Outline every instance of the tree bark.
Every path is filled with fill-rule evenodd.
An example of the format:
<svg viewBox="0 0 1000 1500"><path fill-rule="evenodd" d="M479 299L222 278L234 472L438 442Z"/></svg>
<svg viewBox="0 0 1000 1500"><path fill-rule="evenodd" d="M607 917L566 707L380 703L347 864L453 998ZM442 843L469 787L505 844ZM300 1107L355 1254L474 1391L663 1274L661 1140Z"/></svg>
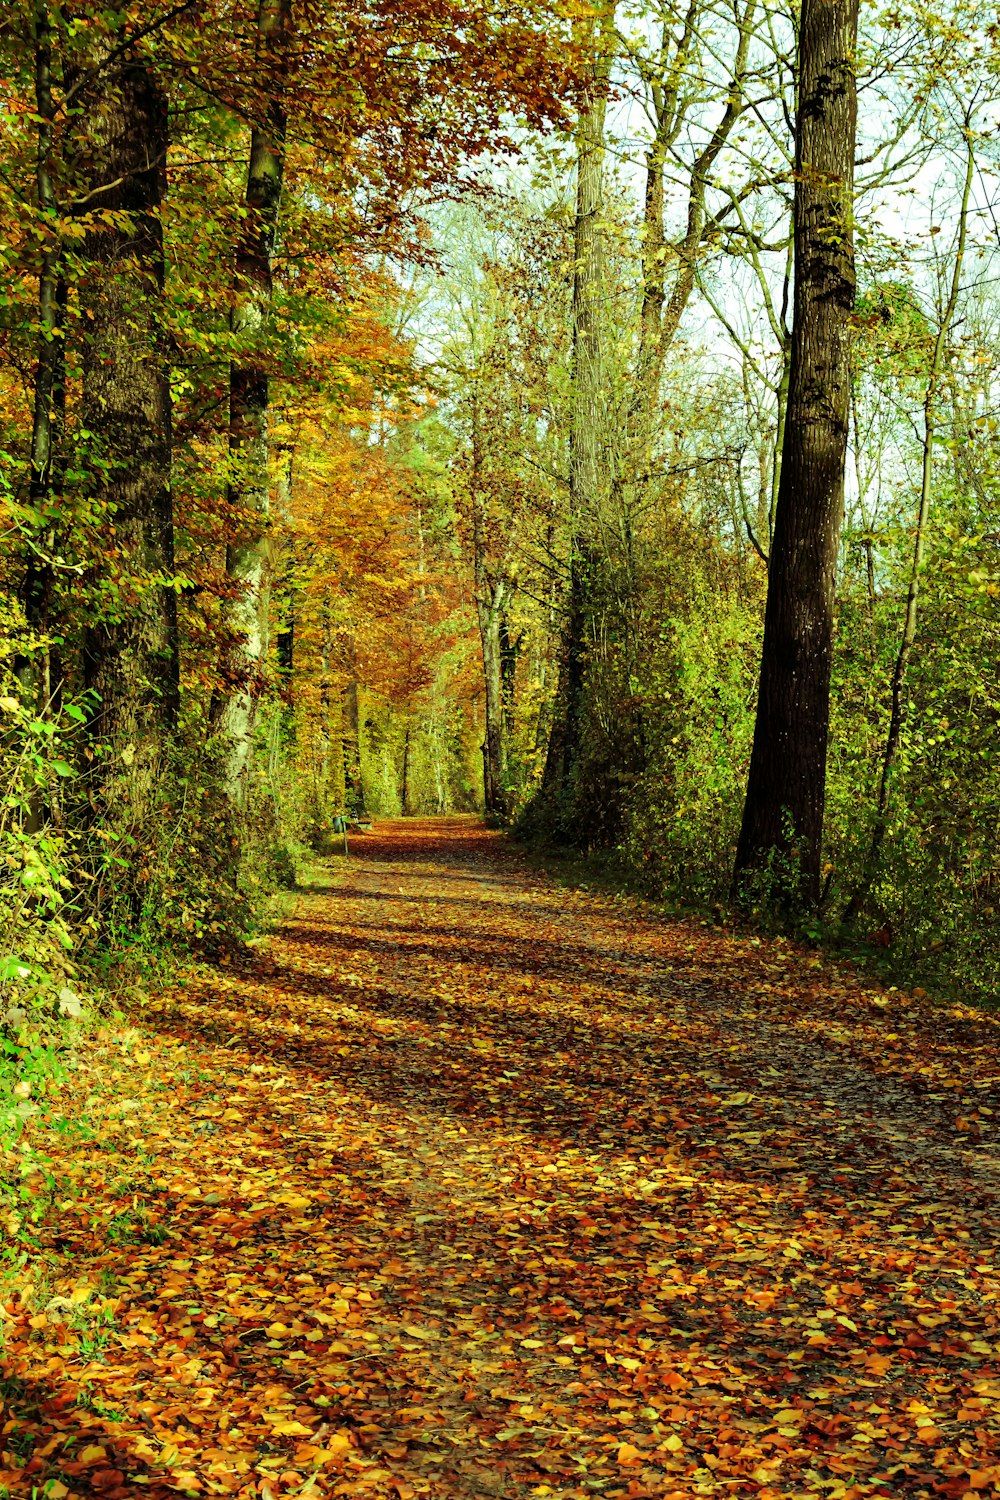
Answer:
<svg viewBox="0 0 1000 1500"><path fill-rule="evenodd" d="M574 234L572 396L569 465L570 515L570 580L555 710L543 777L543 788L563 803L570 794L579 753L589 593L597 559L588 524L597 517L605 474L607 436L602 387L602 303L604 287L603 215L605 182L605 124L611 55L607 37L614 15L605 15L595 30L589 96L576 124L577 182Z"/></svg>
<svg viewBox="0 0 1000 1500"><path fill-rule="evenodd" d="M316 780L316 800L318 817L325 818L329 805L331 777L330 754L332 733L331 724L332 698L332 624L328 600L324 600L322 608L322 631L320 647L320 714L318 744L318 762Z"/></svg>
<svg viewBox="0 0 1000 1500"><path fill-rule="evenodd" d="M772 547L755 733L734 877L737 888L745 887L748 872L772 869L772 877L809 908L819 905L837 554L842 520L850 390L850 320L855 298L852 202L857 106L855 68L858 0L803 0L799 39L799 94L796 125L794 233L795 288L787 412Z"/></svg>
<svg viewBox="0 0 1000 1500"><path fill-rule="evenodd" d="M164 742L175 724L178 702L178 648L176 594L169 583L174 570L171 474L171 407L168 371L160 325L164 257L160 207L166 182L167 102L162 86L139 55L121 52L111 39L102 43L81 117L82 151L91 164L88 211L115 215L89 229L82 250L86 268L80 293L84 328L82 419L97 443L96 489L108 509L105 534L110 565L101 622L88 628L84 646L85 682L100 696L94 729L128 757L132 781L152 778Z"/></svg>
<svg viewBox="0 0 1000 1500"><path fill-rule="evenodd" d="M485 726L483 745L484 809L487 815L505 819L509 811L506 787L506 765L501 645L500 638L502 615L509 591L507 579L495 576L489 567L486 506L483 491L481 452L482 436L478 393L474 388L472 402L472 467L470 489L475 600L480 636L484 678Z"/></svg>
<svg viewBox="0 0 1000 1500"><path fill-rule="evenodd" d="M342 693L342 713L343 733L342 746L346 809L356 816L363 816L366 810L361 765L360 742L360 684L353 673Z"/></svg>
<svg viewBox="0 0 1000 1500"><path fill-rule="evenodd" d="M504 596L501 582L488 598L483 598L477 590L477 602L484 671L485 706L485 730L483 747L484 769L484 804L486 813L504 819L509 811L506 783L506 762L501 640L501 613Z"/></svg>
<svg viewBox="0 0 1000 1500"><path fill-rule="evenodd" d="M515 715L515 698L517 667L523 641L523 632L515 638L511 638L509 617L505 612L501 617L499 633L501 692L503 719L502 768L505 774L509 767L510 747L510 734Z"/></svg>
<svg viewBox="0 0 1000 1500"><path fill-rule="evenodd" d="M42 245L38 287L38 326L31 441L29 499L32 518L22 595L27 623L33 632L44 638L48 630L53 577L50 556L54 542L53 481L56 441L65 399L65 283L61 275L62 244L55 223L58 213L52 158L55 111L52 88L52 28L48 0L34 0L34 53L36 120L36 201ZM58 685L53 679L51 650L47 642L18 663L18 675L25 697L33 712L48 713Z"/></svg>
<svg viewBox="0 0 1000 1500"><path fill-rule="evenodd" d="M230 322L236 348L230 369L229 473L228 502L236 531L226 548L226 573L233 587L226 609L225 625L234 643L224 668L226 687L218 710L218 726L226 748L226 785L232 802L243 801L259 700L267 664L270 578L269 378L265 345L272 290L272 267L282 189L286 132L285 71L291 0L259 0L257 60L265 75L266 102L261 121L252 129L245 203L244 233L235 251L235 299Z"/></svg>
<svg viewBox="0 0 1000 1500"><path fill-rule="evenodd" d="M401 810L404 816L409 816L413 813L411 779L411 749L412 723L409 719L405 727L403 753L401 788Z"/></svg>

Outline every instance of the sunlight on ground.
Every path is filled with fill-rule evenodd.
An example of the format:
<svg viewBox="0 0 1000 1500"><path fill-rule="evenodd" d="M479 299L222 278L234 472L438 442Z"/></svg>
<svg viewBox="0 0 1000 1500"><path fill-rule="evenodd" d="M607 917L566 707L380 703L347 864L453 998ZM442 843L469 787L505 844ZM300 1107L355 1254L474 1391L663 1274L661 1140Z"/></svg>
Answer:
<svg viewBox="0 0 1000 1500"><path fill-rule="evenodd" d="M60 1206L44 1249L48 1279L10 1305L5 1363L7 1432L1 1479L12 1495L143 1494L465 1496L979 1496L1000 1481L996 1404L1000 1389L995 1242L996 1024L972 1015L937 1016L934 1047L907 996L893 1004L783 948L754 947L692 925L661 925L629 906L559 889L522 870L502 839L466 821L384 825L309 891L253 967L196 979L168 995L120 1048L104 1040L83 1061L96 1138L52 1143Z"/></svg>

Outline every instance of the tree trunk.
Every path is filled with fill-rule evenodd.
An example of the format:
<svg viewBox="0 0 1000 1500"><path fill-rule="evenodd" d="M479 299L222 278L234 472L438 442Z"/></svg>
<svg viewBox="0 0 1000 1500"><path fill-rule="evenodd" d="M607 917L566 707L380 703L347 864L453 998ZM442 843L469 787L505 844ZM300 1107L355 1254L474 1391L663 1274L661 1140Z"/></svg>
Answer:
<svg viewBox="0 0 1000 1500"><path fill-rule="evenodd" d="M791 340L784 340L781 351L781 368L777 390L777 416L774 443L774 450L769 501L766 519L766 541L768 556L772 546L781 476L787 418L791 360Z"/></svg>
<svg viewBox="0 0 1000 1500"><path fill-rule="evenodd" d="M842 519L850 389L850 320L855 298L852 204L856 119L857 0L803 0L800 25L794 221L795 288L788 402L770 565L757 714L744 814L736 859L735 884L744 887L748 871L767 869L808 907L819 904L837 554Z"/></svg>
<svg viewBox="0 0 1000 1500"><path fill-rule="evenodd" d="M164 257L160 207L166 179L167 101L159 82L136 54L119 54L111 37L95 60L95 81L81 116L82 150L92 167L87 211L109 215L87 232L83 247L85 270L80 294L84 328L82 425L95 435L99 460L97 494L109 507L104 531L109 567L101 623L88 628L84 647L86 683L99 695L94 730L127 755L133 783L152 779L163 742L175 723L178 701L178 651L176 594L165 582L174 571L171 489L171 409L168 370L160 326Z"/></svg>
<svg viewBox="0 0 1000 1500"><path fill-rule="evenodd" d="M409 720L406 725L404 736L402 771L401 802L401 809L404 816L410 816L412 812L411 763L411 746L412 724Z"/></svg>
<svg viewBox="0 0 1000 1500"><path fill-rule="evenodd" d="M504 819L509 811L506 789L506 757L505 753L501 637L502 614L509 591L509 581L492 573L488 563L487 517L482 482L481 446L482 438L478 393L474 388L472 400L472 467L470 487L475 598L482 653L485 707L485 730L483 744L484 809L487 815Z"/></svg>
<svg viewBox="0 0 1000 1500"><path fill-rule="evenodd" d="M357 816L365 815L365 800L361 767L360 744L360 684L353 674L342 694L343 750L343 770L347 810Z"/></svg>
<svg viewBox="0 0 1000 1500"><path fill-rule="evenodd" d="M515 723L515 697L517 666L523 642L523 633L515 639L511 637L508 617L505 612L501 617L499 635L500 668L502 713L501 769L506 777L509 770L511 731Z"/></svg>
<svg viewBox="0 0 1000 1500"><path fill-rule="evenodd" d="M56 513L53 502L53 481L65 399L65 323L66 287L61 272L62 244L55 223L59 211L53 178L53 124L55 113L52 90L52 28L48 0L34 0L34 52L36 120L36 203L43 246L39 268L37 352L34 383L30 467L29 504L32 516L28 556L21 590L27 624L36 635L45 638L49 629L53 571L50 559L55 541ZM47 641L17 663L17 673L25 699L33 712L49 714L58 686L58 672L53 673L52 649Z"/></svg>
<svg viewBox="0 0 1000 1500"><path fill-rule="evenodd" d="M259 0L257 59L265 74L266 106L263 119L252 129L246 193L245 230L235 252L235 299L230 322L236 348L230 369L230 474L228 501L236 533L226 547L226 575L235 586L227 607L225 624L234 642L224 669L226 684L217 721L226 746L226 783L231 801L243 801L258 704L266 667L271 562L269 538L269 383L265 345L272 290L272 265L282 188L286 128L285 93L285 60L290 22L290 0Z"/></svg>
<svg viewBox="0 0 1000 1500"><path fill-rule="evenodd" d="M432 760L432 769L435 787L436 810L439 815L443 815L448 809L448 803L444 764L444 727L440 710L435 716L431 738Z"/></svg>
<svg viewBox="0 0 1000 1500"><path fill-rule="evenodd" d="M544 788L564 804L571 791L579 750L589 593L598 555L588 536L598 513L606 466L606 425L603 400L601 319L604 282L603 236L605 128L608 76L611 58L606 32L612 20L606 17L594 37L595 53L591 66L589 97L579 116L577 127L577 186L574 234L572 401L569 464L571 552L568 609L563 639L555 710L543 778Z"/></svg>
<svg viewBox="0 0 1000 1500"><path fill-rule="evenodd" d="M501 612L503 600L503 585L499 584L490 599L482 600L477 590L477 603L483 659L485 698L485 730L483 746L484 774L484 804L486 813L503 819L508 811L505 780L504 717L501 647Z"/></svg>

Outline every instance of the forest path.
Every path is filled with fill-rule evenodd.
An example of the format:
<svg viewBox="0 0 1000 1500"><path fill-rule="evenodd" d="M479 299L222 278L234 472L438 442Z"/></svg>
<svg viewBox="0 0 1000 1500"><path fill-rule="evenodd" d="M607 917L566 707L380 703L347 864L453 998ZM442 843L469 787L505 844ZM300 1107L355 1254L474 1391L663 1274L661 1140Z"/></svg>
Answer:
<svg viewBox="0 0 1000 1500"><path fill-rule="evenodd" d="M11 1495L52 1494L438 1497L607 1496L982 1496L1000 1487L999 1026L991 1019L877 991L790 947L657 918L631 900L563 889L525 866L514 847L472 819L385 822L326 869L253 963L166 995L138 1044L96 1046L85 1074L98 1145L65 1140L51 1151L61 1191L79 1175L87 1202L65 1201L47 1250L68 1273L12 1305L5 1368L8 1413L21 1412L0 1473Z"/></svg>

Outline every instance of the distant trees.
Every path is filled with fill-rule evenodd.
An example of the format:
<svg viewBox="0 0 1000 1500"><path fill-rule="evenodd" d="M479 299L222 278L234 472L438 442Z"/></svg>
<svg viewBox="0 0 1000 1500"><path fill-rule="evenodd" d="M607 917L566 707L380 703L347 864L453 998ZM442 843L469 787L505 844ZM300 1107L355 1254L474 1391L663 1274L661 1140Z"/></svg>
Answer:
<svg viewBox="0 0 1000 1500"><path fill-rule="evenodd" d="M460 180L483 152L510 150L515 130L560 118L573 83L562 22L543 5L329 6L319 15L288 0L242 0L234 6L128 3L113 11L83 3L15 0L0 31L4 95L0 169L0 494L10 521L0 553L0 584L13 610L15 683L31 735L43 737L23 824L33 838L47 821L81 842L77 876L100 917L87 931L176 922L184 931L221 933L272 876L275 843L319 828L338 803L363 807L368 775L376 803L393 806L403 777L408 804L475 802L477 777L467 764L473 706L449 707L446 694L465 671L467 622L454 623L462 593L448 573L447 505L424 492L413 433L430 400L415 371L412 344L388 332L403 294L393 265L427 258L423 204ZM75 737L70 759L52 749L63 730ZM283 591L273 600L270 576L280 559ZM364 499L350 525L338 511ZM310 606L322 592L321 630Z"/></svg>
<svg viewBox="0 0 1000 1500"><path fill-rule="evenodd" d="M552 222L547 298L527 283L512 298L560 350L523 379L520 323L470 293L465 302L467 363L451 363L442 414L457 448L452 474L489 476L484 547L467 534L467 563L485 603L511 538L518 570L504 569L503 604L520 644L506 688L497 688L497 638L484 639L484 668L505 711L492 719L510 815L553 838L615 846L659 888L718 902L735 892L745 907L812 924L845 913L850 925L915 953L949 910L947 945L972 943L965 915L995 899L1000 841L978 769L993 710L967 645L980 629L992 640L994 470L990 450L993 355L968 330L994 306L993 203L965 106L992 96L984 69L992 44L976 10L960 1L949 25L929 25L919 12L861 17L847 0L786 15L752 5L615 16L596 10L584 39L591 79L561 154L540 150L531 186L478 261L482 287L513 289L527 260L541 267L536 226ZM915 175L936 185L920 232L892 233L895 196ZM933 766L948 764L950 803L936 796ZM860 274L852 255L856 222L865 225ZM475 437L468 418L475 389L481 413ZM595 59L607 67L607 91L596 89ZM963 584L962 551L978 559Z"/></svg>
<svg viewBox="0 0 1000 1500"><path fill-rule="evenodd" d="M307 836L321 847L332 812L474 807L577 844L613 845L658 889L827 921L838 911L858 935L972 961L972 937L1000 906L1000 813L988 778L999 711L984 662L995 657L997 566L995 210L982 135L995 103L995 36L970 0L939 24L919 9L857 15L852 0L808 0L787 12L750 1L598 7L569 21L540 3L324 6L322 19L289 0L100 8L17 0L0 33L6 107L0 114L0 498L8 518L0 559L12 667L0 697L22 716L5 744L32 780L16 817L26 840L50 828L79 841L78 888L97 909L124 902L117 929L175 914L185 933L221 931L288 861L278 851ZM507 190L464 195L481 162ZM894 218L894 196L919 171L922 191Z"/></svg>

